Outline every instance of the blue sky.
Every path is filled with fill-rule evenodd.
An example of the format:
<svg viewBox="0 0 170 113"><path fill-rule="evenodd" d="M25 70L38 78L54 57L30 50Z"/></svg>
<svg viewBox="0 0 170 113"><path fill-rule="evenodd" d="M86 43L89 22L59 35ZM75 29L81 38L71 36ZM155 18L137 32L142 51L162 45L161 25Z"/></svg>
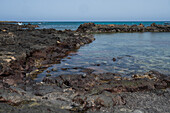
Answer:
<svg viewBox="0 0 170 113"><path fill-rule="evenodd" d="M134 21L143 20L145 21L150 20L170 20L170 0L0 0L0 20L11 20L18 21L16 20L29 21L34 21L38 20L43 21L75 21L80 20L78 21L89 20L93 21L95 20L116 21L121 21L125 20L129 21L136 20Z"/></svg>

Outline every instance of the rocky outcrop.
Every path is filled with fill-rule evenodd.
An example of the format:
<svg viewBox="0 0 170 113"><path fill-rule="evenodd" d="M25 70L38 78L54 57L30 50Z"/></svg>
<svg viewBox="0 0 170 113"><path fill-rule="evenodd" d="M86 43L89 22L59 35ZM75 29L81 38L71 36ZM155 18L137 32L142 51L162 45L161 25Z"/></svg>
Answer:
<svg viewBox="0 0 170 113"><path fill-rule="evenodd" d="M93 30L93 29L96 25L93 23L83 23L85 24L81 24L78 28L77 31L85 32L88 31Z"/></svg>
<svg viewBox="0 0 170 113"><path fill-rule="evenodd" d="M146 27L142 24L138 25L113 25L115 24L109 25L99 25L92 23L86 23L81 25L80 25L78 29L77 30L77 31L82 32L97 33L109 33L124 32L170 32L170 25L156 25L155 23L151 24L151 26Z"/></svg>
<svg viewBox="0 0 170 113"><path fill-rule="evenodd" d="M23 25L11 24L7 23L9 24L5 23L7 24L4 23L1 23L0 26L0 31L7 32L11 31L9 32L21 31L19 30L23 31L21 30L26 29L32 30L40 26L36 25L30 25L32 24L27 25Z"/></svg>
<svg viewBox="0 0 170 113"><path fill-rule="evenodd" d="M10 112L25 111L30 110L35 113L38 111L44 110L44 112L57 113L54 109L54 107L60 111L67 112L116 112L114 113L120 112L123 110L127 110L126 113L132 113L132 111L138 110L142 112L148 112L152 111L157 112L161 111L162 112L168 112L170 103L168 102L170 94L169 85L170 81L170 77L167 76L155 71L151 71L140 75L132 75L132 78L123 77L119 74L111 73L93 74L79 75L63 75L56 77L45 77L41 83L36 83L33 81L26 82L21 84L21 83L16 86L12 86L4 83L1 83L3 86L0 91L0 101L4 103L0 105L1 106L9 106L2 109L0 109L4 111L6 110ZM36 106L38 109L35 109Z"/></svg>
<svg viewBox="0 0 170 113"><path fill-rule="evenodd" d="M78 48L83 45L91 42L94 40L93 36L86 33L80 33L69 30L62 31L58 31L54 29L34 29L36 26L29 25L25 26L13 25L8 24L6 25L0 25L0 30L1 28L0 35L0 79L9 84L14 84L20 81L21 82L24 77L24 76L28 75L31 71L36 72L38 72L37 69L41 69L41 67L47 66L54 63L59 62L61 58L65 57L71 51ZM23 27L27 27L29 29L23 29Z"/></svg>

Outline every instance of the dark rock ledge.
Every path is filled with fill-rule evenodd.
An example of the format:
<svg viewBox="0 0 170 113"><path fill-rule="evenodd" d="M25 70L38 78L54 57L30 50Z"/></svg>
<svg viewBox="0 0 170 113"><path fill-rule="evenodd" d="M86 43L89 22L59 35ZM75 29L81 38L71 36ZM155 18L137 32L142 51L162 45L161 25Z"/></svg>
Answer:
<svg viewBox="0 0 170 113"><path fill-rule="evenodd" d="M137 25L113 25L115 24L107 25L99 25L92 23L87 23L80 25L78 29L76 30L80 32L96 33L110 33L125 32L129 33L130 32L170 32L170 25L158 25L154 23L149 26L145 27L143 24Z"/></svg>
<svg viewBox="0 0 170 113"><path fill-rule="evenodd" d="M170 109L170 99L170 76L166 76L155 71L151 71L140 75L133 75L132 78L125 78L118 74L112 73L95 74L79 75L63 75L56 77L45 77L41 83L36 83L33 81L23 83L19 83L15 86L3 83L3 82L0 83L1 87L0 92L0 109L2 113L7 112L15 113L22 112L28 112L35 113L41 111L44 113L48 112L53 113L63 112L74 113L81 112L79 113L90 112L96 112L133 113L168 113Z"/></svg>
<svg viewBox="0 0 170 113"><path fill-rule="evenodd" d="M33 72L37 72L37 69L44 67L48 67L49 65L50 64L58 62L64 57L68 55L68 53L79 48L79 47L83 45L91 42L94 40L93 35L92 35L85 33L79 33L74 31L68 30L62 31L58 31L54 29L35 29L35 24L34 26L30 25L24 25L22 26L9 24L5 25L0 25L0 78L2 81L11 85L16 83L18 82L22 82L22 79L31 72L33 75ZM23 28L27 28L28 29L23 29Z"/></svg>
<svg viewBox="0 0 170 113"><path fill-rule="evenodd" d="M146 73L133 75L129 78L122 77L119 73L109 73L93 74L90 69L86 69L86 75L61 75L57 77L45 77L41 83L37 83L30 78L28 74L33 74L40 70L37 69L46 68L51 64L59 62L64 57L71 51L78 49L82 45L92 42L94 40L93 35L86 33L94 30L89 27L88 26L84 32L82 26L86 26L86 24L80 26L77 31L73 31L67 30L63 31L59 31L52 29L34 29L38 26L22 26L7 24L9 25L3 24L0 27L0 113L35 113L39 112L46 113L67 113L74 112L72 113L83 112L104 112L127 113L168 113L170 110L170 76L167 76L155 71L151 71Z"/></svg>

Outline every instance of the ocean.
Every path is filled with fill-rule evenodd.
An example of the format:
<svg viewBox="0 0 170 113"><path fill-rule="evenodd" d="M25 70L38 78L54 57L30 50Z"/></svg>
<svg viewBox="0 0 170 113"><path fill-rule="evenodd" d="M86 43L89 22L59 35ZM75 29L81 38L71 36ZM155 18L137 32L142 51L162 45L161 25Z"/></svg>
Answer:
<svg viewBox="0 0 170 113"><path fill-rule="evenodd" d="M41 29L45 28L47 29L49 28L53 28L57 30L63 30L67 29L76 30L80 25L84 23L88 23L90 21L78 22L47 22L43 21L45 22L24 22L22 23L27 24L29 23L35 25L39 25L39 28L37 29ZM98 24L106 25L110 24L125 25L123 24L130 25L135 25L133 24L139 25L141 23L145 25L145 26L149 26L153 23L159 24L160 25L164 25L168 23L170 23L169 21L123 21L117 22L119 21L111 22L98 22L94 21L94 23L92 20L93 23Z"/></svg>

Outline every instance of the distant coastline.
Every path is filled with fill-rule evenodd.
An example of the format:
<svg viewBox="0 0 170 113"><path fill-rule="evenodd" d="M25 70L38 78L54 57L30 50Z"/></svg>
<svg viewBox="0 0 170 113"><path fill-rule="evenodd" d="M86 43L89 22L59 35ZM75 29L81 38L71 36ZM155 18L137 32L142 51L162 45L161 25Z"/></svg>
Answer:
<svg viewBox="0 0 170 113"><path fill-rule="evenodd" d="M0 21L0 23L17 23L17 21Z"/></svg>
<svg viewBox="0 0 170 113"><path fill-rule="evenodd" d="M70 22L76 22L74 23L79 22L77 23L82 22L89 22L87 23L92 22L170 22L170 20L20 20L16 21L0 21L0 23L3 22L7 23L11 23L24 22L22 23L29 22L67 22L65 23Z"/></svg>

